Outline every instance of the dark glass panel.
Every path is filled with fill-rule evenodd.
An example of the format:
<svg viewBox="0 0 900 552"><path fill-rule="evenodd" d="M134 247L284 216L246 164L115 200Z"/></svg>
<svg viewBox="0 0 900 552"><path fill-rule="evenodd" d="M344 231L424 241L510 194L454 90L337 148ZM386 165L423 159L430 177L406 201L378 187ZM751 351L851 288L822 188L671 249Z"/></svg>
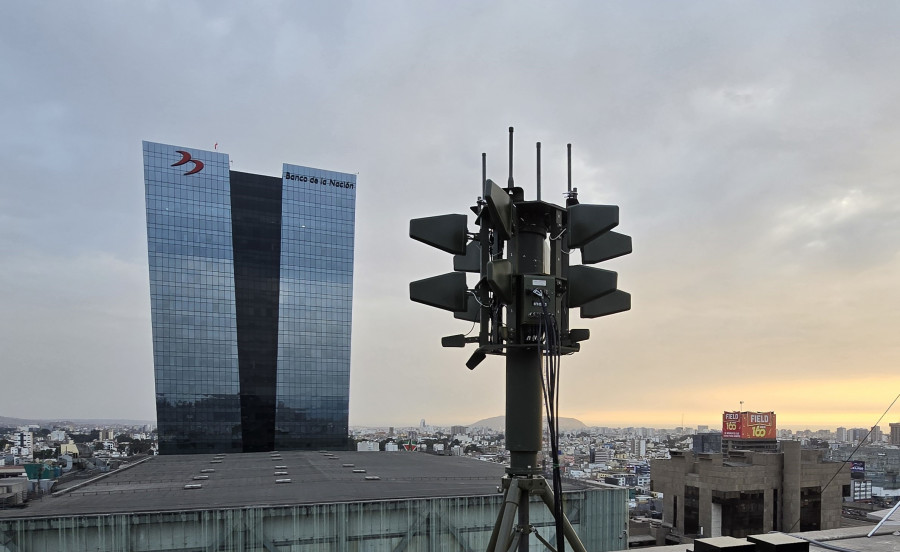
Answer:
<svg viewBox="0 0 900 552"><path fill-rule="evenodd" d="M231 188L232 239L234 256L234 270L241 411L244 451L249 452L275 450L274 430L276 403L279 291L279 270L281 231L281 179L231 171Z"/></svg>

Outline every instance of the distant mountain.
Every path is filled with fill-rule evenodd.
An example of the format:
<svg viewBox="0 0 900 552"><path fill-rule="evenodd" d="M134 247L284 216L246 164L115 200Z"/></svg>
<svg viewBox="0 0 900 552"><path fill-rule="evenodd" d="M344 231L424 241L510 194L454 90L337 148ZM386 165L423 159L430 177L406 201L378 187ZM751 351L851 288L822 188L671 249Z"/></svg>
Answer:
<svg viewBox="0 0 900 552"><path fill-rule="evenodd" d="M6 417L0 416L0 426L11 427L27 425L34 422L27 420L18 418Z"/></svg>
<svg viewBox="0 0 900 552"><path fill-rule="evenodd" d="M156 421L113 419L28 419L0 416L0 426L7 427L14 427L34 424L43 426L50 425L102 426L107 427L119 425L126 426L156 425Z"/></svg>
<svg viewBox="0 0 900 552"><path fill-rule="evenodd" d="M469 426L471 428L482 427L491 429L500 432L505 431L505 416L498 416L481 420ZM572 418L559 417L559 425L560 431L575 431L587 428L585 424L579 420Z"/></svg>

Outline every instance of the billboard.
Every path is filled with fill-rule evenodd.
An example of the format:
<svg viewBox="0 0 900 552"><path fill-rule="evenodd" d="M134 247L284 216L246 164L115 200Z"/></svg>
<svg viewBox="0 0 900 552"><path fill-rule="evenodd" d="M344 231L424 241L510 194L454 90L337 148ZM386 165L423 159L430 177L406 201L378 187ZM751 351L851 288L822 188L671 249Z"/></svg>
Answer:
<svg viewBox="0 0 900 552"><path fill-rule="evenodd" d="M776 439L776 417L774 412L745 412L725 411L723 415L722 438L727 439Z"/></svg>
<svg viewBox="0 0 900 552"><path fill-rule="evenodd" d="M726 439L741 438L740 428L741 430L741 419L740 412L726 412L723 413L722 437Z"/></svg>

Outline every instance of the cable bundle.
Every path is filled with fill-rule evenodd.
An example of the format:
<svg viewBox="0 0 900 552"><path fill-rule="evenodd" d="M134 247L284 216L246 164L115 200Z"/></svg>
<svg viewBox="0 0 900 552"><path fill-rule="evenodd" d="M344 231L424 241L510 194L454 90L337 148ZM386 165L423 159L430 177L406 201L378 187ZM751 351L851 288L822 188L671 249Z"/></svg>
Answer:
<svg viewBox="0 0 900 552"><path fill-rule="evenodd" d="M541 336L538 342L544 345L542 352L544 367L542 382L542 390L547 420L552 462L552 473L554 504L554 516L556 525L557 543L557 551L563 552L565 544L563 521L562 482L559 461L559 429L558 414L559 410L560 352L560 334L555 315L548 311L547 298L546 294L540 290L533 290L541 299L542 312L540 328Z"/></svg>

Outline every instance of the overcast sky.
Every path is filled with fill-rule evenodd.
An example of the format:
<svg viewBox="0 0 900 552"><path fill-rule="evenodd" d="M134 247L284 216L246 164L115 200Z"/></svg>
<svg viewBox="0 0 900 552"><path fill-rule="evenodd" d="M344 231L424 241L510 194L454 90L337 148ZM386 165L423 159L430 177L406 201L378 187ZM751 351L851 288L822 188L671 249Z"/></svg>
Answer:
<svg viewBox="0 0 900 552"><path fill-rule="evenodd" d="M890 2L259 2L4 2L0 13L0 416L155 419L148 269L141 143L143 139L228 153L236 170L278 175L284 162L358 174L350 425L464 424L503 413L503 358L491 357L472 373L463 366L473 349L441 349L439 337L470 330L449 313L408 301L408 281L450 271L450 256L408 238L408 218L467 211L480 192L481 152L488 153L488 176L505 184L507 127L516 127L516 183L534 198L534 143L543 142L543 199L561 204L565 187L565 143L573 143L573 178L582 202L620 205L620 231L633 236L634 254L601 265L619 271L619 287L633 294L632 311L591 321L573 318L571 326L591 328L592 338L562 363L561 412L592 425L668 427L720 423L722 410L775 410L780 427L871 426L900 390L900 4ZM881 424L900 419L897 406Z"/></svg>

